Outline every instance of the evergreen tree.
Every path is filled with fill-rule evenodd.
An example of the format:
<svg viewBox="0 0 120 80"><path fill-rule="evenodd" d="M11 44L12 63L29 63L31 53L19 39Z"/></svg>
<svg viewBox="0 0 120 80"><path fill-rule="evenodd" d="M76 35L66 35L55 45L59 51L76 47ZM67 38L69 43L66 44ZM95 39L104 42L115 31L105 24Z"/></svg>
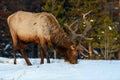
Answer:
<svg viewBox="0 0 120 80"><path fill-rule="evenodd" d="M64 15L65 17L65 11L64 6L65 0L44 0L45 5L42 7L42 10L48 12L53 13L57 18L61 25L65 20Z"/></svg>

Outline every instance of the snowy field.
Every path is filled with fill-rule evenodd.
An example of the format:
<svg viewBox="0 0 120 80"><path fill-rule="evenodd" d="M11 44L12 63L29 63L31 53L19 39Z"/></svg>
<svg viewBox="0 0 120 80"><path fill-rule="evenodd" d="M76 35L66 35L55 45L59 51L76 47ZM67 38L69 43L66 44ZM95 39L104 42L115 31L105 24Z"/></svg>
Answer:
<svg viewBox="0 0 120 80"><path fill-rule="evenodd" d="M31 66L27 66L24 60L25 59L17 59L18 64L16 65L13 64L13 59L5 58L0 57L0 80L120 80L120 61L112 60L104 61L106 60L79 60L79 63L75 65L64 62L64 60L55 60L51 59L51 63L49 64L46 63L41 65L39 63L39 59L30 59L33 65Z"/></svg>

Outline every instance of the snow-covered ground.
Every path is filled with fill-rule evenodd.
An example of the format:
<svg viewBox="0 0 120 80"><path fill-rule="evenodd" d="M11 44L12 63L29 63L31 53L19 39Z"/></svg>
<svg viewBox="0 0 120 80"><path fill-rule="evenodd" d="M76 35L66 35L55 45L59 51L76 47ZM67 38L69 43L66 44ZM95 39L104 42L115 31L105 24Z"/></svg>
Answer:
<svg viewBox="0 0 120 80"><path fill-rule="evenodd" d="M40 60L38 59L30 59L33 65L31 66L27 66L24 60L25 59L17 59L18 64L16 65L13 64L13 59L5 58L0 57L0 80L120 80L120 61L118 60L111 60L105 61L107 60L79 60L79 63L75 65L64 62L64 60L55 60L51 59L51 63L49 64L46 63L41 65L39 63Z"/></svg>

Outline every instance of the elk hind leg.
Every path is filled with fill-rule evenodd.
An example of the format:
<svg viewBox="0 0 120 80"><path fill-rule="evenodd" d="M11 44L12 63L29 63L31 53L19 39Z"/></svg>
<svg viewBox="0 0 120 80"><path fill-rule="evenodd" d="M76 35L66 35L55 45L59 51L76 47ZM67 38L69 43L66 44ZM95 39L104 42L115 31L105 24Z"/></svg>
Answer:
<svg viewBox="0 0 120 80"><path fill-rule="evenodd" d="M25 60L27 64L28 65L32 65L27 56L27 52L26 54L25 49L26 45L22 43L20 45L20 49L23 57Z"/></svg>
<svg viewBox="0 0 120 80"><path fill-rule="evenodd" d="M16 61L16 54L18 49L18 45L15 43L13 43L14 51L13 49L14 53L14 56L13 54L14 58L14 64L18 63Z"/></svg>
<svg viewBox="0 0 120 80"><path fill-rule="evenodd" d="M11 34L13 42L13 50L14 56L13 54L14 58L14 64L18 63L16 61L16 55L18 48L18 40L16 35L12 33L12 32L11 30Z"/></svg>

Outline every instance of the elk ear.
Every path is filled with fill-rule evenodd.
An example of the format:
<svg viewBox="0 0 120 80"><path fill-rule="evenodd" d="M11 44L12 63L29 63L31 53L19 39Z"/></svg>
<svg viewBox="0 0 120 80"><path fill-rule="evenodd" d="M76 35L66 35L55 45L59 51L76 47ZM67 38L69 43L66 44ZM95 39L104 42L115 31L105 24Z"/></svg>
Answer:
<svg viewBox="0 0 120 80"><path fill-rule="evenodd" d="M76 45L76 49L78 50L82 50L81 44L80 43Z"/></svg>
<svg viewBox="0 0 120 80"><path fill-rule="evenodd" d="M76 47L77 51L78 50L80 49L80 45L78 44Z"/></svg>
<svg viewBox="0 0 120 80"><path fill-rule="evenodd" d="M74 47L76 46L72 45L69 47L73 50L76 48Z"/></svg>

